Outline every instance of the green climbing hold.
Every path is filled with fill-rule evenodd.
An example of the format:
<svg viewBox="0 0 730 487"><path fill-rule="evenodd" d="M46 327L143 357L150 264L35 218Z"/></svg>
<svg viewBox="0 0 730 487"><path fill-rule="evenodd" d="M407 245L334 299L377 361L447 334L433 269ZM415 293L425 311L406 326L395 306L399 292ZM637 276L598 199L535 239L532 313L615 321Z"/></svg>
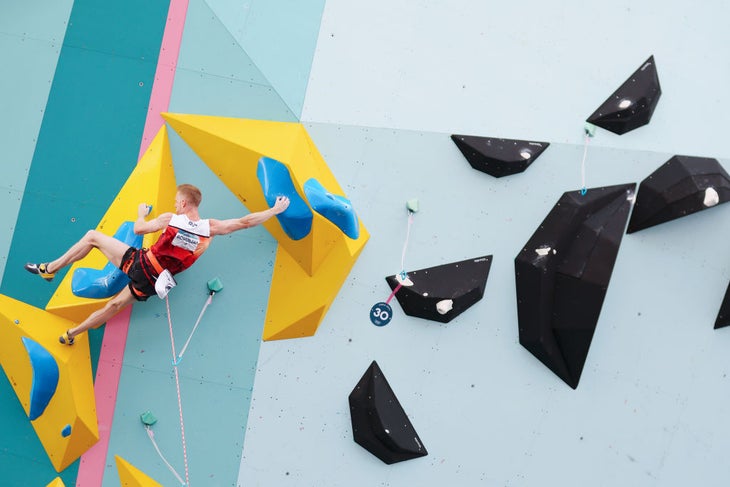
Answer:
<svg viewBox="0 0 730 487"><path fill-rule="evenodd" d="M140 415L140 418L143 424L147 425L145 426L150 426L156 423L157 421L156 417L149 411L146 411Z"/></svg>
<svg viewBox="0 0 730 487"><path fill-rule="evenodd" d="M418 200L414 198L407 201L406 204L407 210L413 213L419 212L418 211L419 207Z"/></svg>
<svg viewBox="0 0 730 487"><path fill-rule="evenodd" d="M223 285L218 277L216 277L208 281L207 285L210 292L215 293L219 292L223 289Z"/></svg>

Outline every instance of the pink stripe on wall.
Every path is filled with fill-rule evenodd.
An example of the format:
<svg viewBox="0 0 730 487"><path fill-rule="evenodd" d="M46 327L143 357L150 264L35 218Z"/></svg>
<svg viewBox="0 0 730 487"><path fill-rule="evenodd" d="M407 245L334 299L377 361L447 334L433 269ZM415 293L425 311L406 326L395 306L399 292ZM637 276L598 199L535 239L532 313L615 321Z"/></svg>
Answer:
<svg viewBox="0 0 730 487"><path fill-rule="evenodd" d="M131 313L131 305L108 322L105 329L95 382L95 396L100 438L98 442L81 457L76 487L97 487L101 485L105 469L111 430ZM140 159L152 140L164 123L160 113L168 110L177 62L188 5L188 0L171 0L164 32L139 155Z"/></svg>
<svg viewBox="0 0 730 487"><path fill-rule="evenodd" d="M82 455L77 478L77 487L97 487L101 485L105 466L116 399L131 312L131 306L129 306L109 321L106 326L94 384L97 415L99 427L99 441Z"/></svg>
<svg viewBox="0 0 730 487"><path fill-rule="evenodd" d="M159 114L168 110L174 78L189 0L171 0L165 30L163 36L146 122L139 154L140 159L165 121Z"/></svg>

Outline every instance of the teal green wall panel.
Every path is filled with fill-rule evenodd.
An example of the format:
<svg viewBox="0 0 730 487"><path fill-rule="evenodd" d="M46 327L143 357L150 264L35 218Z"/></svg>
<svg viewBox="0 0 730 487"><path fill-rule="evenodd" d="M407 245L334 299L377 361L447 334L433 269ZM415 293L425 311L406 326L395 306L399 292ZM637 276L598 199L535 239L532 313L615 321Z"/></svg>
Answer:
<svg viewBox="0 0 730 487"><path fill-rule="evenodd" d="M0 372L0 432L0 472L2 472L2 486L45 486L58 475L51 465L47 455L5 374ZM67 486L74 485L78 469L78 461L62 472L61 476Z"/></svg>
<svg viewBox="0 0 730 487"><path fill-rule="evenodd" d="M156 66L154 62L106 54L101 52L64 46L57 68L39 136L0 291L39 307L44 306L54 290L54 285L38 286L46 283L29 281L32 277L21 268L26 261L52 259L61 254L88 230L94 228L136 164L153 79ZM153 43L159 47L160 33L155 29ZM53 235L48 235L48 228L54 228Z"/></svg>
<svg viewBox="0 0 730 487"><path fill-rule="evenodd" d="M3 217L14 224L0 292L43 308L60 279L49 285L21 269L26 260L54 258L64 251L88 229L94 228L136 163L167 10L167 2L137 2L131 9L128 2L75 2L69 16L70 2L30 2L18 9L16 1L0 20L0 55L5 67L17 67L0 82L4 99L3 107L17 112L11 117L4 117L3 136L17 141L8 154L18 160L3 169L7 178L0 189L0 197L10 199ZM57 476L7 380L0 380L0 467L4 485L44 486ZM92 366L96 368L103 329L91 334ZM61 474L66 485L75 485L78 466L76 461ZM75 28L68 40L61 45L67 19ZM110 40L123 44L116 50ZM43 13L53 13L52 20Z"/></svg>
<svg viewBox="0 0 730 487"><path fill-rule="evenodd" d="M237 477L262 333L269 287L277 245L265 228L259 226L229 235L216 237L206 252L191 268L176 276L177 285L170 295L170 309L177 351L180 352L191 332L208 296L206 282L218 276L224 289L213 297L179 365L191 485L234 485ZM118 486L116 469L113 465L113 454L119 454L164 485L174 485L174 477L157 458L137 416L149 408L159 420L153 430L163 452L182 476L183 463L168 321L165 302L153 297L145 304L134 305L126 347L122 378L119 387L117 412L114 419L104 486ZM178 183L189 182L198 185L203 193L201 216L223 219L239 217L249 212L243 205L173 131L169 137Z"/></svg>
<svg viewBox="0 0 730 487"><path fill-rule="evenodd" d="M156 64L170 0L115 0L100 2L96 0L75 0L74 11L69 21L68 29L64 41L64 46L93 50L117 56L143 60Z"/></svg>

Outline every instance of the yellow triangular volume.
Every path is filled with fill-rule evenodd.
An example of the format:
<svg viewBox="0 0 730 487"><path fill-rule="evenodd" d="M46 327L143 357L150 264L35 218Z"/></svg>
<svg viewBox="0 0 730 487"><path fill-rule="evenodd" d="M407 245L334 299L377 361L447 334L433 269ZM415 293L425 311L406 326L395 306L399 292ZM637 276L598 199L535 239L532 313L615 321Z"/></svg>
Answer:
<svg viewBox="0 0 730 487"><path fill-rule="evenodd" d="M286 166L299 196L306 201L302 185L313 176L332 193L343 194L342 190L319 153L314 146L302 124L289 122L277 122L196 115L163 114L164 117L183 139L252 213L269 208L257 176L258 160L264 156L275 159ZM271 219L263 224L267 229L309 275L314 274L343 233L330 222L314 211L311 233L300 240L293 240L288 237L276 219Z"/></svg>
<svg viewBox="0 0 730 487"><path fill-rule="evenodd" d="M86 335L77 336L74 346L61 345L57 337L74 325L71 321L0 294L0 362L27 415L31 412L31 391L34 383L43 385L43 369L54 363L58 373L55 389L38 417L31 422L56 471L62 471L99 440L90 354ZM23 338L31 340L44 352L45 363L34 362L24 344Z"/></svg>
<svg viewBox="0 0 730 487"><path fill-rule="evenodd" d="M123 487L161 487L163 486L135 467L118 455L115 455L116 463L120 480L120 485Z"/></svg>
<svg viewBox="0 0 730 487"><path fill-rule="evenodd" d="M101 220L96 229L107 235L114 235L124 221L136 221L138 205L143 202L153 206L150 218L165 212L174 212L174 200L176 192L176 182L166 127L163 126L158 133ZM93 312L103 307L110 298L94 299L79 297L72 293L71 282L76 269L81 267L101 269L109 262L100 251L95 249L82 260L73 264L47 305L45 310L79 323ZM143 247L151 245L159 234L150 234L145 236Z"/></svg>
<svg viewBox="0 0 730 487"><path fill-rule="evenodd" d="M257 176L258 160L264 156L277 160L287 168L299 196L306 202L303 186L310 178L314 178L331 193L346 196L302 124L184 114L162 114L170 125L252 213L269 208ZM310 234L299 240L290 239L275 218L263 224L279 243L263 337L267 340L300 337L313 335L370 236L360 220L358 239L349 239L336 225L314 211Z"/></svg>
<svg viewBox="0 0 730 487"><path fill-rule="evenodd" d="M65 485L61 478L59 477L58 477L45 486L48 487L65 487Z"/></svg>
<svg viewBox="0 0 730 487"><path fill-rule="evenodd" d="M263 336L263 340L272 340L312 336L334 300L358 256L349 254L346 246L341 244L334 249L314 276L308 276L282 247L278 248L271 285Z"/></svg>

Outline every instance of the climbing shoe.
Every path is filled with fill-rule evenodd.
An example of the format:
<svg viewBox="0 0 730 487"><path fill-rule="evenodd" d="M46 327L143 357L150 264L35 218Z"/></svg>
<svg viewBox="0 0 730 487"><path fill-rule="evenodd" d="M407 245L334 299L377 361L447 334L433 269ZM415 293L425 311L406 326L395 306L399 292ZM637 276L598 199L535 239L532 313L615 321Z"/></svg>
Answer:
<svg viewBox="0 0 730 487"><path fill-rule="evenodd" d="M69 345L69 346L74 344L74 337L70 337L69 334L68 329L66 332L59 337L59 342L62 344Z"/></svg>
<svg viewBox="0 0 730 487"><path fill-rule="evenodd" d="M47 268L48 264L46 263L37 264L33 263L27 263L24 267L27 271L33 274L36 274L40 276L45 280L51 282L56 274L47 272Z"/></svg>

